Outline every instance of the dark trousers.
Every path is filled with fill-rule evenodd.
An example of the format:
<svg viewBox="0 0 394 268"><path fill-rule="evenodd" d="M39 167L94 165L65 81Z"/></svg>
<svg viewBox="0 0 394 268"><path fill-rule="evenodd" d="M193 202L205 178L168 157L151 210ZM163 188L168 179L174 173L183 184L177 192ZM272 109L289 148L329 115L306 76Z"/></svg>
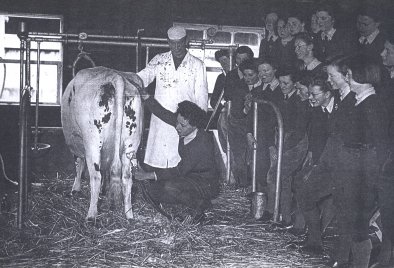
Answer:
<svg viewBox="0 0 394 268"><path fill-rule="evenodd" d="M291 222L291 210L293 197L292 192L292 185L293 173L300 165L306 153L307 147L307 138L302 139L296 146L284 152L282 156L281 175L280 177L281 181L280 206L280 211L285 222ZM277 164L277 160L270 159L271 165L268 174L267 182L268 184L268 197L267 206L269 211L272 212L274 208L276 192Z"/></svg>
<svg viewBox="0 0 394 268"><path fill-rule="evenodd" d="M246 133L247 135L246 127L247 123L246 118L242 119L237 119L230 115L228 118L228 134L229 142L231 153L231 169L237 183L239 187L245 187L249 185L247 174L247 163L246 159L247 145Z"/></svg>
<svg viewBox="0 0 394 268"><path fill-rule="evenodd" d="M197 210L197 213L201 213L206 209L209 204L211 199L217 196L219 189L219 184L215 178L199 178L201 177L190 178L182 177L177 174L176 168L171 168L167 169L155 169L157 177L157 181L152 182L149 187L149 192L153 200L160 203L175 204L180 204L188 207Z"/></svg>

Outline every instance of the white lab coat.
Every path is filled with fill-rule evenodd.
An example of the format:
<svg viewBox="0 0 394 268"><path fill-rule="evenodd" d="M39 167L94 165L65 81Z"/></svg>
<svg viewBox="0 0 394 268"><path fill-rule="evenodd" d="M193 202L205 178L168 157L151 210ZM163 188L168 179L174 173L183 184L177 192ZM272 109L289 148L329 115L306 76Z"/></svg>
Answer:
<svg viewBox="0 0 394 268"><path fill-rule="evenodd" d="M208 91L205 64L199 59L193 56L188 52L176 71L171 52L166 52L155 56L144 69L137 73L143 81L146 88L156 77L155 99L165 108L176 113L178 103L187 100L195 103L204 110L207 111L208 105ZM165 123L152 114L144 162L151 166L159 168L168 168L177 166L180 160L178 152L178 143L179 137L174 127Z"/></svg>

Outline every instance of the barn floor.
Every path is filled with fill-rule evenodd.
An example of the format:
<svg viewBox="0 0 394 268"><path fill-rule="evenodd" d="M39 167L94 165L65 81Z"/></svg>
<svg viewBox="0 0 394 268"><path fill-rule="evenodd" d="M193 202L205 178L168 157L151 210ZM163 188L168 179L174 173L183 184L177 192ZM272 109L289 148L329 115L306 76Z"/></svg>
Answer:
<svg viewBox="0 0 394 268"><path fill-rule="evenodd" d="M325 255L313 256L303 254L294 247L288 246L290 241L303 239L286 232L276 230L269 224L257 223L251 218L249 208L250 203L243 192L224 185L222 191L207 214L207 221L200 225L193 225L176 221L169 221L155 211L143 201L138 190L134 189L133 207L135 218L134 222L128 223L121 209L114 211L110 210L106 201L102 202L98 222L95 227L85 224L85 218L89 203L89 188L88 181L84 179L81 194L73 197L69 196L74 175L72 158L65 147L62 136L55 132L47 134L45 142L52 144L52 150L41 159L36 160L33 169L35 184L32 188L29 197L29 212L23 232L16 229L16 194L11 194L12 205L9 211L3 211L0 215L0 267L88 266L103 267L125 266L130 267L325 267L335 238L329 234L325 238Z"/></svg>

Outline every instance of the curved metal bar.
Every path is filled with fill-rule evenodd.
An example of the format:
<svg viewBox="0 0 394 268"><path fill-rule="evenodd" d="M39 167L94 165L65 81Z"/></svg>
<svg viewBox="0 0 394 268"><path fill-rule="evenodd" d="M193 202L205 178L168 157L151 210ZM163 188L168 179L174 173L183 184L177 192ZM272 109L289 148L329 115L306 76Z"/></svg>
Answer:
<svg viewBox="0 0 394 268"><path fill-rule="evenodd" d="M275 205L274 212L274 222L278 222L279 220L279 211L281 188L281 178L280 180L281 172L282 159L283 147L283 139L284 135L283 124L283 119L279 109L273 102L264 100L253 100L257 103L260 103L268 105L270 105L273 109L275 113L278 123L279 134L278 141L278 159L277 164L276 185Z"/></svg>

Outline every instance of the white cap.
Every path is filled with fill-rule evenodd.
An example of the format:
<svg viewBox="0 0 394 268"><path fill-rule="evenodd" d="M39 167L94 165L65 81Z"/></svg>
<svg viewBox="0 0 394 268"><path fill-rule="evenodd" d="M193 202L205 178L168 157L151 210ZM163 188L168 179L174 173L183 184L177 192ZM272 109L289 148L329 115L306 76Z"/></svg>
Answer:
<svg viewBox="0 0 394 268"><path fill-rule="evenodd" d="M168 37L171 40L179 40L186 36L186 32L184 28L180 26L173 26L167 31Z"/></svg>

